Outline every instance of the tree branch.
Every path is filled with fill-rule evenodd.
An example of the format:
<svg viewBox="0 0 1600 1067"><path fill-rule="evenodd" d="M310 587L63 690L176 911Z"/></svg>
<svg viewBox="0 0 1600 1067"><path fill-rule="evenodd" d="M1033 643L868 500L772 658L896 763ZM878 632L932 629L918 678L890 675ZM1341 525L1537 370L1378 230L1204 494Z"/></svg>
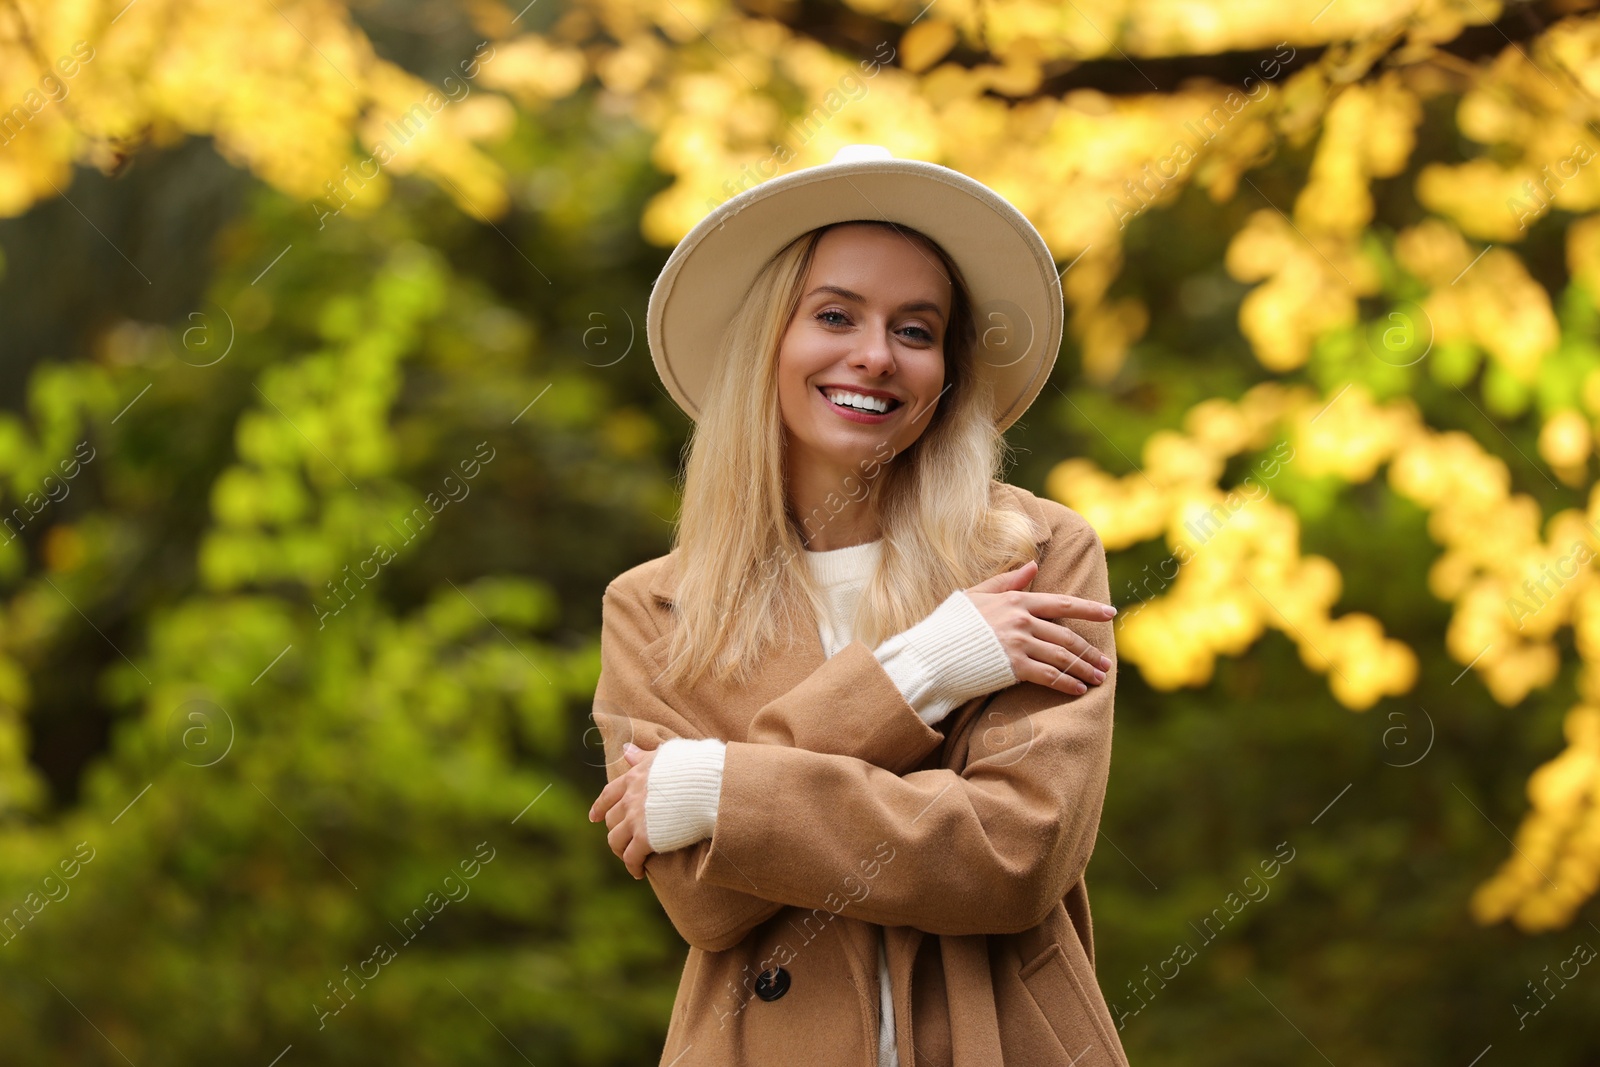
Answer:
<svg viewBox="0 0 1600 1067"><path fill-rule="evenodd" d="M1192 78L1237 85L1273 60L1278 47L1189 55L1139 56L1118 42L1124 54L1078 62L1058 61L1046 66L1045 77L1037 91L1020 99L1059 97L1078 88L1091 88L1114 96L1174 92ZM740 8L751 16L770 18L843 54L868 59L884 41L896 46L907 28L900 23L862 14L831 0L738 0ZM1454 39L1437 47L1469 63L1493 57L1514 43L1521 44L1539 37L1552 21L1600 7L1598 0L1533 0L1508 5L1496 23L1467 27ZM967 68L998 62L996 56L959 42L943 60ZM1290 41L1297 48L1293 59L1281 65L1283 75L1315 63L1328 51L1326 45L1302 46Z"/></svg>

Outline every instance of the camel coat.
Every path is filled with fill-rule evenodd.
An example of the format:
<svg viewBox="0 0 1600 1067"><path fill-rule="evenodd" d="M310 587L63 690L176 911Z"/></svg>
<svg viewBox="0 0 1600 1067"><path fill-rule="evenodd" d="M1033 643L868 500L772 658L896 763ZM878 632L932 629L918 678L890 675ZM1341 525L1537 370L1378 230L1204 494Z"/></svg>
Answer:
<svg viewBox="0 0 1600 1067"><path fill-rule="evenodd" d="M1103 683L1076 697L1026 681L957 707L935 727L920 719L867 646L858 640L826 659L815 626L792 625L788 648L743 689L705 679L685 693L655 683L672 617L674 554L638 564L604 590L601 666L593 713L604 742L609 780L627 770L623 742L649 749L674 736L728 741L715 835L694 845L647 857L645 875L674 927L690 945L660 1062L681 1067L875 1067L880 1018L876 923L884 929L901 1067L1126 1066L1127 1062L1097 980L1085 873L1096 839L1110 762L1116 661L1111 622L1064 621L1114 661ZM998 480L992 491L1039 520L1039 570L1030 588L1110 602L1103 543L1081 514Z"/></svg>

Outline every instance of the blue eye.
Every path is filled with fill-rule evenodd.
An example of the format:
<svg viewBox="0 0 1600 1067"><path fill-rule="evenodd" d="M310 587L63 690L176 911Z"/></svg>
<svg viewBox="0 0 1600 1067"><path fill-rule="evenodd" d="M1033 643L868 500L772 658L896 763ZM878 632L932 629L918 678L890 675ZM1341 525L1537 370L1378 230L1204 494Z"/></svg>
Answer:
<svg viewBox="0 0 1600 1067"><path fill-rule="evenodd" d="M816 314L814 318L831 326L840 326L849 324L848 316L843 312L836 309L827 309ZM929 330L919 326L908 326L899 332L913 334L917 340L927 344L933 344L936 339Z"/></svg>

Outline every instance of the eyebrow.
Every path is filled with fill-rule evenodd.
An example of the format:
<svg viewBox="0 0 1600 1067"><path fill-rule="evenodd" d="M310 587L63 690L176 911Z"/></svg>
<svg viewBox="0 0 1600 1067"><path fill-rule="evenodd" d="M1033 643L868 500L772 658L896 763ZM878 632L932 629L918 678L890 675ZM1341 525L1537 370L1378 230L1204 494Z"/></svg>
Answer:
<svg viewBox="0 0 1600 1067"><path fill-rule="evenodd" d="M860 294L846 288L834 285L821 285L805 295L806 300L820 293L828 292L858 303L866 303L866 298ZM897 309L902 311L925 310L934 312L942 321L945 317L939 305L932 301L909 301Z"/></svg>

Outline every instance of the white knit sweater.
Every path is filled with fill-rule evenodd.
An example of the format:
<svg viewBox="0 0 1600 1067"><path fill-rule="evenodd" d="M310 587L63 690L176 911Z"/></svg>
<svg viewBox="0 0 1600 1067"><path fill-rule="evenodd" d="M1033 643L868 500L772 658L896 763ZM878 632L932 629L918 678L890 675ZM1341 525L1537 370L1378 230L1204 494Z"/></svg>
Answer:
<svg viewBox="0 0 1600 1067"><path fill-rule="evenodd" d="M967 700L1006 688L1017 681L1006 652L990 626L964 591L957 590L923 621L877 645L873 654L919 716L931 726ZM646 800L646 831L654 851L663 852L690 845L714 835L726 743L721 740L674 738L659 745L650 770ZM876 541L829 551L804 553L808 566L826 591L827 615L818 622L825 655L830 658L853 641L851 623L861 591L880 563L882 542ZM881 926L878 945L880 989L879 1067L898 1067L892 1000Z"/></svg>

